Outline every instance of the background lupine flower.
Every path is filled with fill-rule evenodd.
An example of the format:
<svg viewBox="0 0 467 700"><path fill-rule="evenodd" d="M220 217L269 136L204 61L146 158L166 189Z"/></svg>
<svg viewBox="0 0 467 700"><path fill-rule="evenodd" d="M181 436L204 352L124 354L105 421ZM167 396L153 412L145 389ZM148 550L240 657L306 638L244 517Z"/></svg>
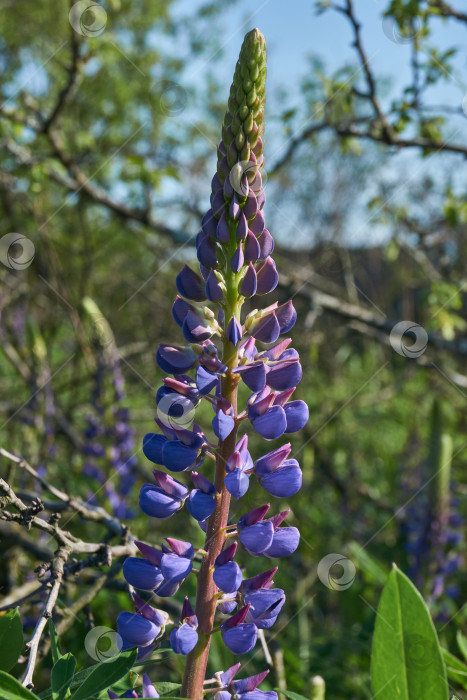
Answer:
<svg viewBox="0 0 467 700"><path fill-rule="evenodd" d="M152 683L149 678L147 674L143 673L142 695L138 695L135 690L130 690L126 692L123 696L119 696L111 691L107 691L108 695L111 700L115 700L119 698L159 698L160 696Z"/></svg>
<svg viewBox="0 0 467 700"><path fill-rule="evenodd" d="M218 150L217 171L212 180L211 207L203 217L196 243L199 272L186 264L176 277L177 294L171 311L188 345L160 345L156 355L158 366L168 374L156 395L158 432L147 434L143 440L143 453L152 462L180 475L180 481L158 469L153 471L156 484L143 484L140 495L140 507L148 516L166 519L185 506L206 534L197 580L198 592L195 613L186 598L180 620L169 635L172 649L187 656L181 696L201 700L210 639L217 611L221 616L218 627L225 646L234 654L247 654L256 644L259 629L272 627L285 601L284 590L272 587L275 568L246 580L237 561L237 540L225 545L227 536L237 536L247 553L277 559L295 552L300 537L296 527L281 525L291 511L284 511L265 519L270 505L260 506L238 518L237 527L228 525L230 495L240 500L247 490L253 472L264 489L274 497L293 496L301 487L302 473L288 443L253 461L244 429L248 424L267 441L300 430L308 421L308 408L302 400L290 400L303 373L297 352L290 346L291 338L278 339L292 328L297 317L292 302L274 302L262 310L255 309L246 316L242 311L243 300L273 293L280 277L272 256L274 242L265 225L262 179L266 61L264 37L255 29L246 35L236 68ZM122 569L128 584L164 596L173 595L192 570L195 553L191 544L168 538L160 550L137 541L142 557L128 557ZM266 673L239 681L233 681L238 666L219 676L217 698L276 699L276 694L256 690ZM135 614L121 613L118 629L128 626L125 644L148 645L159 635L160 625L140 607ZM210 403L215 415L206 433L194 422L196 409L202 399ZM239 382L252 392L243 410L237 407ZM183 472L190 472L191 491ZM209 467L215 459L214 479ZM215 312L205 302L219 305Z"/></svg>

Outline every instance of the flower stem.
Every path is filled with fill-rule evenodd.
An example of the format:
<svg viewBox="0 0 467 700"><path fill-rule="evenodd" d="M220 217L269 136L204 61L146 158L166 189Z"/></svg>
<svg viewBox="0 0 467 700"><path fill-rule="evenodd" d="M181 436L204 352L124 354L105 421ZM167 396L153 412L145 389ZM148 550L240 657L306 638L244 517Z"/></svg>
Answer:
<svg viewBox="0 0 467 700"><path fill-rule="evenodd" d="M217 588L213 580L214 562L222 550L226 537L225 529L229 518L230 495L224 485L225 463L234 451L236 440L237 426L224 441L220 441L216 459L215 478L215 486L219 494L214 512L208 520L204 548L207 553L203 560L197 582L196 615L198 619L198 641L195 647L187 656L181 692L181 697L191 700L202 700L203 688L217 602ZM222 396L230 402L236 416L237 410L237 391L238 377L231 372L238 364L238 350L225 338L223 348L223 360L228 369L222 381Z"/></svg>

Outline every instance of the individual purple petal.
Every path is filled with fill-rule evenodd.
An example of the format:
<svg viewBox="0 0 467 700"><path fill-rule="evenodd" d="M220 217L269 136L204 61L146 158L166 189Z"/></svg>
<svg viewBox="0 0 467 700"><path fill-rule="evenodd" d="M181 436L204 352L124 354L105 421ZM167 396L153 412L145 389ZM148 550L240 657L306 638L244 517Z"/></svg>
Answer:
<svg viewBox="0 0 467 700"><path fill-rule="evenodd" d="M293 394L296 388L295 386L287 390L281 392L277 394L276 398L274 400L274 405L280 405L285 408L285 406Z"/></svg>
<svg viewBox="0 0 467 700"><path fill-rule="evenodd" d="M192 558L194 555L194 550L193 545L189 542L183 541L170 537L165 537L166 540L170 547L172 551L179 556L188 558Z"/></svg>
<svg viewBox="0 0 467 700"><path fill-rule="evenodd" d="M221 566L233 560L235 556L238 547L238 543L235 541L223 550L217 557L215 561L215 566Z"/></svg>
<svg viewBox="0 0 467 700"><path fill-rule="evenodd" d="M229 686L234 678L240 667L242 663L238 662L238 663L231 667L226 671L219 674L221 682L223 686Z"/></svg>
<svg viewBox="0 0 467 700"><path fill-rule="evenodd" d="M274 262L272 258L268 257L261 267L257 271L257 294L267 294L275 289L279 280L279 276Z"/></svg>
<svg viewBox="0 0 467 700"><path fill-rule="evenodd" d="M185 347L166 345L160 345L156 354L156 359L157 363L162 370L171 374L180 374L190 369L195 364L197 357L195 353L191 347Z"/></svg>
<svg viewBox="0 0 467 700"><path fill-rule="evenodd" d="M258 204L257 199L254 193L250 191L244 206L244 212L247 219L252 219L256 214L258 210Z"/></svg>
<svg viewBox="0 0 467 700"><path fill-rule="evenodd" d="M155 517L161 519L167 519L181 508L181 501L178 497L168 494L161 489L150 484L144 484L141 488L139 498L139 504L142 511L147 515L151 517Z"/></svg>
<svg viewBox="0 0 467 700"><path fill-rule="evenodd" d="M280 363L270 368L267 379L267 384L273 389L281 391L287 390L297 386L302 377L302 369L300 363L295 360Z"/></svg>
<svg viewBox="0 0 467 700"><path fill-rule="evenodd" d="M247 596L246 599L250 606L246 620L255 624L260 629L268 629L272 627L276 620L279 613L285 602L285 595L283 589L261 589Z"/></svg>
<svg viewBox="0 0 467 700"><path fill-rule="evenodd" d="M238 590L242 581L242 573L239 566L236 562L230 561L223 565L216 568L213 574L213 578L216 585L219 589L225 593L232 593Z"/></svg>
<svg viewBox="0 0 467 700"><path fill-rule="evenodd" d="M253 327L250 332L253 337L260 341L267 343L275 342L279 336L280 332L280 326L278 321L274 312L272 312L262 317Z"/></svg>
<svg viewBox="0 0 467 700"><path fill-rule="evenodd" d="M175 628L171 631L170 638L170 645L174 652L179 654L186 655L195 647L198 640L198 633L192 626L184 622L179 628Z"/></svg>
<svg viewBox="0 0 467 700"><path fill-rule="evenodd" d="M275 470L260 478L261 485L267 492L276 497L289 497L295 494L300 490L302 483L302 473L297 461L294 459L284 461L282 465Z"/></svg>
<svg viewBox="0 0 467 700"><path fill-rule="evenodd" d="M253 649L257 640L257 627L253 624L250 623L246 624L241 624L236 627L226 630L222 635L223 642L231 652L235 654L243 654L247 653Z"/></svg>
<svg viewBox="0 0 467 700"><path fill-rule="evenodd" d="M261 554L270 548L273 542L274 530L272 523L268 521L262 521L248 527L244 528L239 531L239 537L240 541L247 551L254 555L258 555Z"/></svg>
<svg viewBox="0 0 467 700"><path fill-rule="evenodd" d="M213 483L204 476L194 471L190 474L195 487L204 493L212 496L216 496L216 489Z"/></svg>
<svg viewBox="0 0 467 700"><path fill-rule="evenodd" d="M156 609L147 603L134 592L133 591L132 596L135 611L151 621L159 627L161 628L165 626L169 619L168 613Z"/></svg>
<svg viewBox="0 0 467 700"><path fill-rule="evenodd" d="M186 578L191 571L193 566L191 560L185 557L174 554L163 554L161 562L161 571L164 579L173 583L179 582Z"/></svg>
<svg viewBox="0 0 467 700"><path fill-rule="evenodd" d="M231 259L230 265L231 269L234 273L238 273L244 265L244 255L241 241L240 241Z"/></svg>
<svg viewBox="0 0 467 700"><path fill-rule="evenodd" d="M150 546L145 543L139 541L135 541L135 544L138 548L141 553L148 562L154 566L159 567L161 560L162 556L162 552Z"/></svg>
<svg viewBox="0 0 467 700"><path fill-rule="evenodd" d="M169 581L164 580L154 591L159 597L172 597L178 590L180 586L180 582L176 581L168 580Z"/></svg>
<svg viewBox="0 0 467 700"><path fill-rule="evenodd" d="M218 380L217 375L209 371L202 366L198 366L196 373L196 384L198 388L201 395L207 394L215 388L217 384Z"/></svg>
<svg viewBox="0 0 467 700"><path fill-rule="evenodd" d="M256 271L251 262L250 262L245 274L240 285L239 290L240 294L246 297L252 297L256 293L257 287L257 276Z"/></svg>
<svg viewBox="0 0 467 700"><path fill-rule="evenodd" d="M213 213L216 218L219 218L225 207L225 202L222 188L220 189L213 195L211 195L211 206Z"/></svg>
<svg viewBox="0 0 467 700"><path fill-rule="evenodd" d="M217 219L213 215L212 209L209 209L203 217L202 220L202 229L204 233L214 239L216 235Z"/></svg>
<svg viewBox="0 0 467 700"><path fill-rule="evenodd" d="M298 547L300 536L298 529L294 527L281 527L274 532L272 544L264 552L265 555L270 558L280 558L292 554Z"/></svg>
<svg viewBox="0 0 467 700"><path fill-rule="evenodd" d="M167 469L176 472L180 472L186 470L195 465L198 455L198 450L192 448L185 445L181 442L177 440L167 441L162 450L163 464Z"/></svg>
<svg viewBox="0 0 467 700"><path fill-rule="evenodd" d="M261 573L253 577L243 580L242 585L242 590L245 596L262 588L270 588L273 582L272 580L278 569L277 565L276 567Z"/></svg>
<svg viewBox="0 0 467 700"><path fill-rule="evenodd" d="M250 420L253 420L259 416L263 415L273 405L275 397L274 393L270 391L269 387L266 387L261 391L252 395L247 402L248 412L248 416Z"/></svg>
<svg viewBox="0 0 467 700"><path fill-rule="evenodd" d="M265 671L260 673L253 676L238 680L239 681L234 681L233 685L236 693L242 696L242 699L245 693L253 691L259 686L269 673L269 669Z"/></svg>
<svg viewBox="0 0 467 700"><path fill-rule="evenodd" d="M207 235L203 235L197 242L197 257L200 263L205 267L209 269L218 267L219 263L217 256L217 249L214 241Z"/></svg>
<svg viewBox="0 0 467 700"><path fill-rule="evenodd" d="M213 302L218 302L222 300L224 296L224 294L214 271L210 269L206 282L206 294L209 300Z"/></svg>
<svg viewBox="0 0 467 700"><path fill-rule="evenodd" d="M256 355L256 351L255 340L253 337L249 337L242 345L239 350L240 357L246 357L250 362L254 361Z"/></svg>
<svg viewBox="0 0 467 700"><path fill-rule="evenodd" d="M236 231L236 238L240 241L246 238L248 231L248 223L244 213L242 212L238 220Z"/></svg>
<svg viewBox="0 0 467 700"><path fill-rule="evenodd" d="M275 450L270 452L257 460L255 463L255 472L258 477L261 477L277 469L287 458L291 450L291 443L286 443Z"/></svg>
<svg viewBox="0 0 467 700"><path fill-rule="evenodd" d="M221 410L216 413L216 415L212 421L212 425L215 435L221 440L225 440L230 434L234 428L235 422L232 416L226 414Z"/></svg>
<svg viewBox="0 0 467 700"><path fill-rule="evenodd" d="M234 315L231 319L226 330L226 336L228 340L233 344L231 345L237 346L240 341L242 337L242 327Z"/></svg>
<svg viewBox="0 0 467 700"><path fill-rule="evenodd" d="M244 256L245 262L255 262L259 259L260 255L260 245L257 238L255 236L251 231L248 231L244 246Z"/></svg>
<svg viewBox="0 0 467 700"><path fill-rule="evenodd" d="M275 314L280 326L280 333L283 334L288 333L295 323L297 318L297 314L295 309L293 306L292 301L288 301L288 302L280 306L275 310Z"/></svg>
<svg viewBox="0 0 467 700"><path fill-rule="evenodd" d="M230 233L226 217L225 212L223 212L219 220L216 231L216 237L220 242L224 243L228 243L230 240Z"/></svg>
<svg viewBox="0 0 467 700"><path fill-rule="evenodd" d="M241 210L240 207L237 197L236 193L234 193L231 200L229 207L229 214L230 218L234 219L238 219L240 215Z"/></svg>
<svg viewBox="0 0 467 700"><path fill-rule="evenodd" d="M233 497L237 499L241 498L247 491L249 486L249 477L242 469L235 469L227 474L225 477L224 482L226 488Z"/></svg>
<svg viewBox="0 0 467 700"><path fill-rule="evenodd" d="M143 692L142 698L158 698L160 697L157 691L146 673L143 673L143 682L142 686Z"/></svg>
<svg viewBox="0 0 467 700"><path fill-rule="evenodd" d="M284 405L284 410L286 414L287 426L285 433L292 433L300 430L307 424L309 417L309 412L307 404L301 400L295 400Z"/></svg>
<svg viewBox="0 0 467 700"><path fill-rule="evenodd" d="M144 559L133 557L128 557L123 564L123 574L127 582L136 588L143 590L154 590L162 581L164 577L159 568L153 565Z"/></svg>
<svg viewBox="0 0 467 700"><path fill-rule="evenodd" d="M159 627L141 615L127 612L123 612L118 615L117 622L117 629L118 633L127 644L134 646L144 646L152 641L159 633Z"/></svg>
<svg viewBox="0 0 467 700"><path fill-rule="evenodd" d="M278 360L287 349L291 342L291 338L287 338L282 340L276 344L272 347L267 349L262 355L263 355L272 361Z"/></svg>
<svg viewBox="0 0 467 700"><path fill-rule="evenodd" d="M240 372L242 380L250 390L256 393L261 391L266 386L266 378L268 371L266 365L261 361L246 367L244 370Z"/></svg>
<svg viewBox="0 0 467 700"><path fill-rule="evenodd" d="M267 440L273 440L283 435L287 426L285 411L281 406L272 406L261 416L259 416L252 421L252 424L255 431Z"/></svg>
<svg viewBox="0 0 467 700"><path fill-rule="evenodd" d="M166 437L162 435L153 433L147 433L143 439L143 453L149 460L156 464L161 465L163 464L162 453L163 448L167 441Z"/></svg>
<svg viewBox="0 0 467 700"><path fill-rule="evenodd" d="M172 306L172 315L175 321L179 327L182 327L187 314L192 308L188 302L187 302L178 295L177 296Z"/></svg>
<svg viewBox="0 0 467 700"><path fill-rule="evenodd" d="M201 277L188 266L185 265L176 277L176 286L177 290L181 296L194 301L200 302L206 300L205 286Z"/></svg>
<svg viewBox="0 0 467 700"><path fill-rule="evenodd" d="M262 520L270 508L269 503L264 505L256 508L240 517L238 521L238 529L250 526Z"/></svg>
<svg viewBox="0 0 467 700"><path fill-rule="evenodd" d="M266 259L270 255L271 255L274 249L274 240L270 233L267 229L264 229L260 236L258 237L258 241L260 249L259 259Z"/></svg>
<svg viewBox="0 0 467 700"><path fill-rule="evenodd" d="M187 509L192 517L199 521L204 521L211 515L215 508L216 503L215 498L211 495L204 493L198 489L194 489L190 494L186 503Z"/></svg>
<svg viewBox="0 0 467 700"><path fill-rule="evenodd" d="M190 310L186 316L182 326L182 331L186 341L192 343L199 343L210 338L213 332L205 320L204 320L196 313Z"/></svg>
<svg viewBox="0 0 467 700"><path fill-rule="evenodd" d="M252 232L257 236L259 236L263 233L265 224L264 220L264 216L262 212L258 211L253 219L249 223L249 227Z"/></svg>
<svg viewBox="0 0 467 700"><path fill-rule="evenodd" d="M223 601L218 604L218 610L223 614L228 615L232 613L235 609L237 605L237 601Z"/></svg>

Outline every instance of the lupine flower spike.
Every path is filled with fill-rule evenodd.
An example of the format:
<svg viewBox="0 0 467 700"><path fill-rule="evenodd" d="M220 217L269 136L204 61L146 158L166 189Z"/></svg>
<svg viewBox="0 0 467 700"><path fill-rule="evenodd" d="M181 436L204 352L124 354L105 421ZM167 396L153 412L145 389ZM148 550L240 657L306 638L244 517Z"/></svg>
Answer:
<svg viewBox="0 0 467 700"><path fill-rule="evenodd" d="M156 395L158 431L146 435L142 444L145 457L155 465L152 479L141 487L140 507L149 518L168 519L184 507L206 535L204 549L196 551L190 542L168 538L160 547L137 541L141 556L127 558L122 569L129 586L162 598L174 595L193 570L193 559L201 558L197 578L196 606L194 611L187 597L170 633L172 651L186 656L181 696L195 700L202 699L211 634L218 634L232 654L246 654L255 647L259 630L271 628L285 602L285 591L272 585L277 566L251 578L236 560L238 550L251 556L275 560L292 554L300 544L298 528L284 523L291 511L276 512L268 503L240 516L235 527L228 526L231 497L239 501L248 489L252 477L257 479L269 498L291 497L301 488L302 474L289 441L253 459L248 448L248 425L267 441L299 431L308 422L307 404L292 397L303 373L297 351L290 347L291 339L282 337L294 326L297 315L292 303L273 302L261 310L255 309L255 298L273 293L280 279L273 257L274 240L266 227L264 212L265 196L262 184L266 56L264 36L256 29L246 34L235 71L217 154L217 171L213 177L210 207L203 217L196 242L199 271L186 264L176 277L177 294L172 312L187 344L160 345L155 359L167 375ZM126 647L138 646L140 658L147 658L169 624L168 617L134 593L135 613L123 612L118 617L118 630ZM268 673L234 681L239 664L214 676L216 700L235 698L277 700L277 694L256 689ZM196 409L202 399L209 403L213 411L212 423L204 431L196 422ZM243 382L250 396L242 408L237 405L238 383ZM246 298L253 311L245 315L242 308Z"/></svg>

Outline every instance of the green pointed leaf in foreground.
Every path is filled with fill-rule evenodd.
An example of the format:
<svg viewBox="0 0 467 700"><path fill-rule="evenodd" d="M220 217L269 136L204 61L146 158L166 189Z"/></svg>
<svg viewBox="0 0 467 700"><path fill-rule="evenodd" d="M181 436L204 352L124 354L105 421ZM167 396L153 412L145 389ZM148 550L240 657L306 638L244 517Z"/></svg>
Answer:
<svg viewBox="0 0 467 700"><path fill-rule="evenodd" d="M23 630L18 607L16 609L0 616L0 647L1 651L0 658L0 670L9 671L16 663L24 647Z"/></svg>
<svg viewBox="0 0 467 700"><path fill-rule="evenodd" d="M464 636L460 630L458 630L456 637L457 642L459 649L461 652L465 660L467 661L467 637Z"/></svg>
<svg viewBox="0 0 467 700"><path fill-rule="evenodd" d="M441 652L446 666L448 679L461 685L465 689L467 689L467 665L444 648L441 648Z"/></svg>
<svg viewBox="0 0 467 700"><path fill-rule="evenodd" d="M137 650L133 649L121 653L110 661L104 662L97 664L93 670L82 684L72 696L72 700L86 700L96 695L110 687L123 677L132 667L137 655Z"/></svg>
<svg viewBox="0 0 467 700"><path fill-rule="evenodd" d="M51 650L52 658L54 665L60 659L62 655L60 649L58 635L54 624L52 619L50 618L48 622L49 632L51 644Z"/></svg>
<svg viewBox="0 0 467 700"><path fill-rule="evenodd" d="M281 689L276 687L276 691L279 695L279 693L283 695L291 700L309 700L304 696L300 695L291 691Z"/></svg>
<svg viewBox="0 0 467 700"><path fill-rule="evenodd" d="M441 654L435 629L427 608L420 594L407 577L395 565L383 590L378 608L373 639L371 669L373 693L380 700L417 700L428 697L432 700L448 700L448 686L445 667Z"/></svg>
<svg viewBox="0 0 467 700"><path fill-rule="evenodd" d="M37 700L37 696L27 689L22 686L21 683L12 676L0 670L0 697L4 700Z"/></svg>
<svg viewBox="0 0 467 700"><path fill-rule="evenodd" d="M174 692L179 690L181 688L181 684L177 683L167 682L155 682L154 686L161 697L162 696L167 695Z"/></svg>
<svg viewBox="0 0 467 700"><path fill-rule="evenodd" d="M53 700L63 700L71 684L76 666L76 659L70 652L57 660L52 669L51 674L51 678L52 696Z"/></svg>

